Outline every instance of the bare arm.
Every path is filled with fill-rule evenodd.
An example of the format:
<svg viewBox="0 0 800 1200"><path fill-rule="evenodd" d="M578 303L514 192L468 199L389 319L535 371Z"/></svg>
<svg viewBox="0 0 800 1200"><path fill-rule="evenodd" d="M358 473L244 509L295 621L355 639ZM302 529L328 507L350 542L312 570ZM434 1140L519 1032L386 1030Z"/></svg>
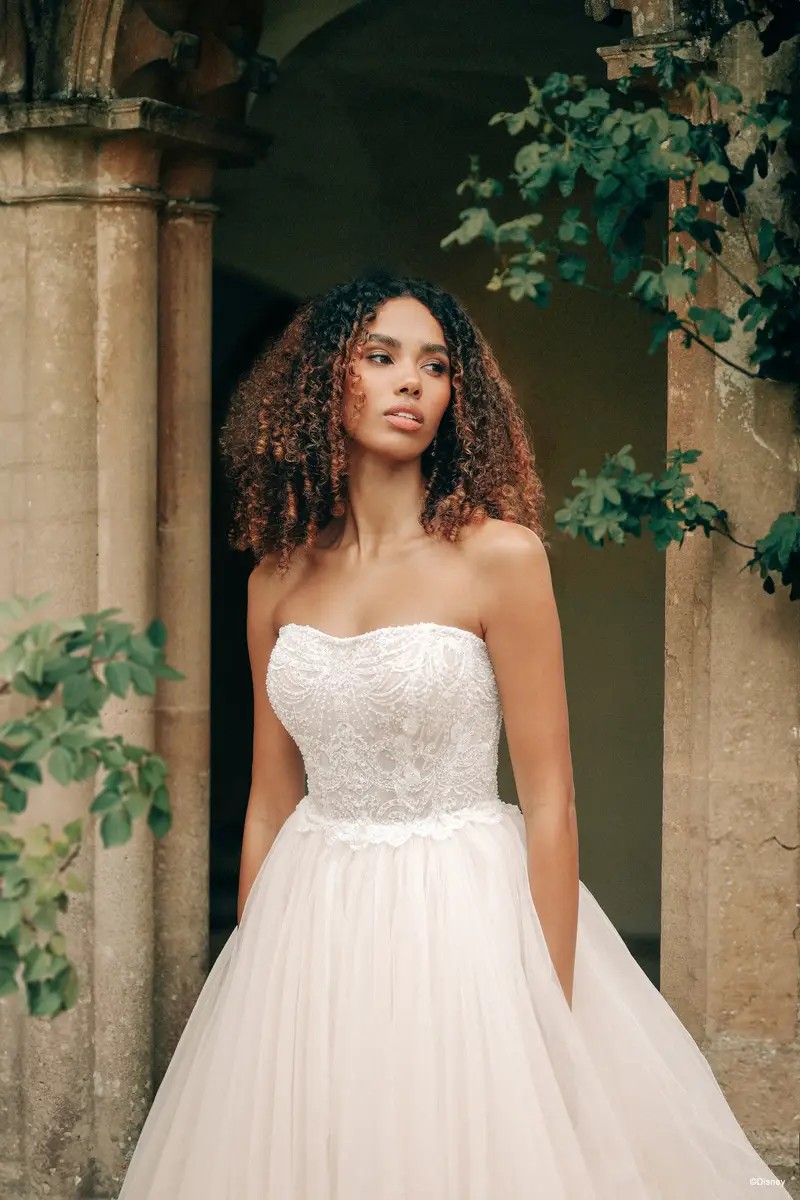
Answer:
<svg viewBox="0 0 800 1200"><path fill-rule="evenodd" d="M540 538L525 527L510 524L494 527L482 545L481 581L486 640L496 675L517 792L526 827L528 870L531 893L551 958L565 996L571 1007L576 942L579 892L578 838L561 633L546 550Z"/></svg>
<svg viewBox="0 0 800 1200"><path fill-rule="evenodd" d="M267 663L276 639L273 618L276 587L270 561L264 560L250 575L248 590L247 636L253 683L254 713L253 754L251 784L246 814L240 864L237 917L240 923L246 901L255 878L285 820L295 809L304 792L305 778L303 760L297 746L277 717L267 697L265 683Z"/></svg>

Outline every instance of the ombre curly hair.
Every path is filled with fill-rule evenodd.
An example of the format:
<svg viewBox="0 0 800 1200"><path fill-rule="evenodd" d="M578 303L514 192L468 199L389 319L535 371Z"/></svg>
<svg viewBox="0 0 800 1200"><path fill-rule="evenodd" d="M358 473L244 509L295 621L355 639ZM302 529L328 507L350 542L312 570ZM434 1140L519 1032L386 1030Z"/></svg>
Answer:
<svg viewBox="0 0 800 1200"><path fill-rule="evenodd" d="M330 518L344 514L347 497L347 434L342 423L346 373L353 370L355 354L382 304L392 298L413 297L425 306L442 327L451 360L451 397L432 443L421 455L421 470L426 482L425 501L418 521L427 533L455 542L462 526L490 517L525 525L544 538L541 516L544 498L523 414L484 337L455 298L426 280L408 278L381 271L353 278L302 305L278 340L263 352L237 386L220 438L220 447L235 491L230 540L235 549L252 551L259 561L268 554L277 555L277 571L283 573L295 548L312 545Z"/></svg>

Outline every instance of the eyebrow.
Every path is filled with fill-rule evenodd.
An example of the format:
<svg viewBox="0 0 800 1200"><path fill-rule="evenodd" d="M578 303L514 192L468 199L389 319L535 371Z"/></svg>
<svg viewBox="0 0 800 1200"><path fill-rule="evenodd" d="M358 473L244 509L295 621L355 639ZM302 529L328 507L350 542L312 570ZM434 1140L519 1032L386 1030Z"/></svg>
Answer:
<svg viewBox="0 0 800 1200"><path fill-rule="evenodd" d="M370 333L364 342L375 341L396 349L401 348L402 344L399 340L389 335L377 333ZM420 348L423 353L438 353L449 354L447 347L441 344L428 342L430 343L423 343Z"/></svg>

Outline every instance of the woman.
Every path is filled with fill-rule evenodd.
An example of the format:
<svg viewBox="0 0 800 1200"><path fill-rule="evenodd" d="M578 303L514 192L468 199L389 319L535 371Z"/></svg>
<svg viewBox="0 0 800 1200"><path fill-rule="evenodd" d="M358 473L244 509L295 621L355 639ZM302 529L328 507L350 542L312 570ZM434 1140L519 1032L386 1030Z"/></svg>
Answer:
<svg viewBox="0 0 800 1200"><path fill-rule="evenodd" d="M151 1110L121 1192L121 1200L687 1200L745 1200L757 1179L777 1182L740 1129L698 1047L630 954L578 875L578 845L560 629L540 520L543 499L520 412L485 340L455 299L426 282L378 274L347 282L305 306L240 386L222 440L236 486L235 545L254 552L247 623L255 702L253 767L240 870L239 921L209 974ZM495 782L502 713L521 809L500 801Z"/></svg>

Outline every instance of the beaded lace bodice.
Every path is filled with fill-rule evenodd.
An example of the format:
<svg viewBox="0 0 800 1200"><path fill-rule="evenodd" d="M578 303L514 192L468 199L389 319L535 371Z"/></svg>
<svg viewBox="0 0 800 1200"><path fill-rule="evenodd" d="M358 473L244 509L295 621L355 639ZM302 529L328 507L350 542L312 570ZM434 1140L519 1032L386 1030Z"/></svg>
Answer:
<svg viewBox="0 0 800 1200"><path fill-rule="evenodd" d="M355 847L382 842L398 845L414 834L443 836L470 820L495 821L504 809L497 792L497 757L501 712L495 678L486 645L480 637L464 629L428 622L379 628L360 635L340 637L307 625L283 624L267 665L266 686L271 705L303 755L309 788L294 817L300 828L323 830L329 839L345 840Z"/></svg>

